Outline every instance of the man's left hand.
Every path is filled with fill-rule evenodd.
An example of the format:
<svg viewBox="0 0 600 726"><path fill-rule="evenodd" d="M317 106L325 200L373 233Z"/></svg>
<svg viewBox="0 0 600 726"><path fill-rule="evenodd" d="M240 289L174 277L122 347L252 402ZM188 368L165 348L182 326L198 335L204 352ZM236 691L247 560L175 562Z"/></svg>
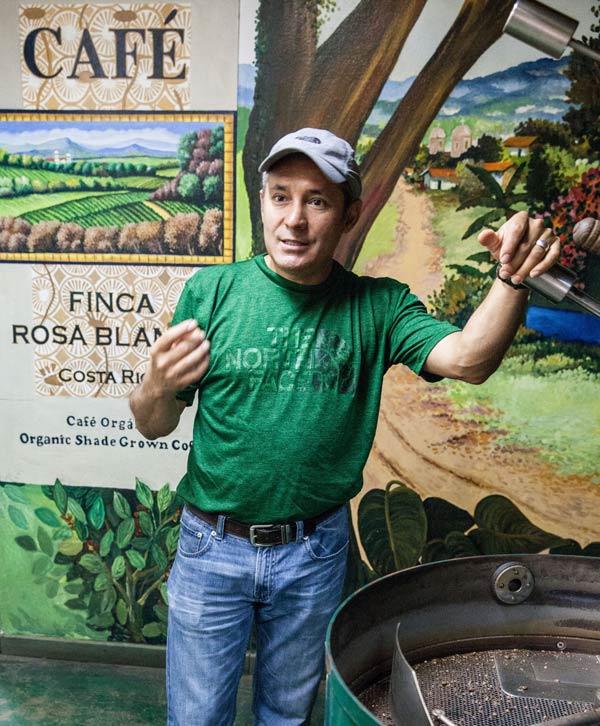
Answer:
<svg viewBox="0 0 600 726"><path fill-rule="evenodd" d="M527 277L536 277L550 269L559 259L561 251L560 238L550 229L546 228L541 219L531 219L525 211L515 214L495 232L490 229L482 231L478 237L479 241L502 266L498 275L503 279L510 279L513 284L518 285Z"/></svg>

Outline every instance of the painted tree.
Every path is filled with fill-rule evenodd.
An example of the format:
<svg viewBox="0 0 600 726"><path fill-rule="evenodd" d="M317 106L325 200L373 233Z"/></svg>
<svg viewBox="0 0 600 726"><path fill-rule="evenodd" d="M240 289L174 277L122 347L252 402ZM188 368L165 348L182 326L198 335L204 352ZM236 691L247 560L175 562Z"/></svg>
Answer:
<svg viewBox="0 0 600 726"><path fill-rule="evenodd" d="M324 43L318 46L318 13L323 0L261 0L257 15L256 38L257 73L254 100L243 156L244 173L249 197L254 253L264 250L259 200L260 180L257 167L277 138L297 128L308 126L328 128L355 145L363 127L399 57L401 51L427 0L361 0ZM357 258L368 231L387 200L410 158L414 155L428 127L457 83L474 63L499 37L513 0L464 0L457 17L433 55L422 69L374 143L362 158L361 169L363 184L363 212L357 226L341 240L336 255L344 266L351 268Z"/></svg>

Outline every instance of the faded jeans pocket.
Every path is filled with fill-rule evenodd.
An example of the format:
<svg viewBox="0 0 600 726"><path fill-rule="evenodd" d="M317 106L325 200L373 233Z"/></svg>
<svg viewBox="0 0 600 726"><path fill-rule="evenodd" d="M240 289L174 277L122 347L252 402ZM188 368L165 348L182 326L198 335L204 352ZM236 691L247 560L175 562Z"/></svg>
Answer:
<svg viewBox="0 0 600 726"><path fill-rule="evenodd" d="M319 561L333 559L341 555L347 551L349 544L349 531L346 507L342 506L328 518L318 524L314 532L304 538L304 544L311 558Z"/></svg>
<svg viewBox="0 0 600 726"><path fill-rule="evenodd" d="M182 557L191 558L196 558L200 557L207 552L214 539L212 535L213 529L211 525L198 517L185 508L183 509L181 520L178 547L178 552Z"/></svg>

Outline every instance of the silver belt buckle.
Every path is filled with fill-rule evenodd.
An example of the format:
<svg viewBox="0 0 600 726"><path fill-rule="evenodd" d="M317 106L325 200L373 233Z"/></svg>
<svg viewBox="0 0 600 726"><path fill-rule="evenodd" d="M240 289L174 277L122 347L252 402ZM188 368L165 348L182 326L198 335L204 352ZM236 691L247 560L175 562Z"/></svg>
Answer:
<svg viewBox="0 0 600 726"><path fill-rule="evenodd" d="M252 545L258 547L268 547L280 543L272 542L263 543L256 540L261 530L269 529L267 530L279 529L281 536L281 544L288 544L291 540L291 525L289 524L280 525L270 524L259 524L250 526L249 538Z"/></svg>

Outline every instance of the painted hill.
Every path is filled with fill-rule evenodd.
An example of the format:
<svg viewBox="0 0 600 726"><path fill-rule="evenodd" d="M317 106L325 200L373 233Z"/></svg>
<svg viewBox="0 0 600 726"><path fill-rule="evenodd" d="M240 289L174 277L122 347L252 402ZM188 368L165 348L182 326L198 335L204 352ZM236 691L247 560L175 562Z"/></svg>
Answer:
<svg viewBox="0 0 600 726"><path fill-rule="evenodd" d="M452 127L463 121L472 125L475 136L486 131L505 136L512 134L516 123L529 117L560 121L568 108L566 95L570 82L564 75L564 70L568 63L568 56L557 61L547 58L525 63L485 76L460 81L453 90L436 119L435 125ZM384 125L413 82L414 76L401 81L387 81L378 101L366 123L373 130ZM254 89L254 66L247 64L239 66L238 105L251 108Z"/></svg>

